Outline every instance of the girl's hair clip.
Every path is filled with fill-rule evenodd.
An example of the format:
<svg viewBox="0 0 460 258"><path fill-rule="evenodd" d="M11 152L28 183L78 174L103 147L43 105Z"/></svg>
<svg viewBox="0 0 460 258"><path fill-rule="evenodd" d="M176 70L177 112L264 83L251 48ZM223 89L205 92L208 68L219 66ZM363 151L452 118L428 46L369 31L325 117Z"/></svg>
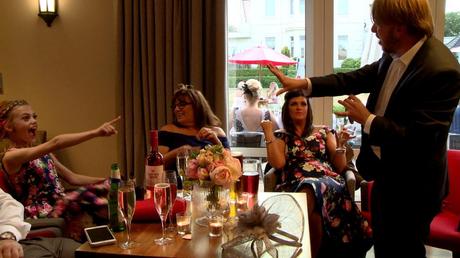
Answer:
<svg viewBox="0 0 460 258"><path fill-rule="evenodd" d="M15 101L11 101L2 109L4 110L0 110L0 118L5 119L7 115L14 107L22 105L28 105L28 103L24 100L13 100Z"/></svg>
<svg viewBox="0 0 460 258"><path fill-rule="evenodd" d="M187 84L179 83L178 86L177 90L184 90L182 89L187 90L189 90L194 88L194 86L190 84L191 85Z"/></svg>
<svg viewBox="0 0 460 258"><path fill-rule="evenodd" d="M250 95L253 96L253 92L249 89L249 85L245 82L242 87L244 94Z"/></svg>

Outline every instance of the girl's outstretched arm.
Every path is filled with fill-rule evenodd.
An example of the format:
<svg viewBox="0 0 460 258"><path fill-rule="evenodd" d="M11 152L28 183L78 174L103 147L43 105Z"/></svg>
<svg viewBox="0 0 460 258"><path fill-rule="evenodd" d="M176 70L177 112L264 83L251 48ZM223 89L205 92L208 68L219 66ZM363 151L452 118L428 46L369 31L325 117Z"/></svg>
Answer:
<svg viewBox="0 0 460 258"><path fill-rule="evenodd" d="M46 154L68 147L73 146L96 137L109 136L117 133L117 131L113 125L121 119L120 116L99 126L98 128L78 133L63 134L59 135L44 143L33 147L21 148L14 148L6 152L3 158L2 163L7 173L13 174L18 172L22 164L40 157Z"/></svg>

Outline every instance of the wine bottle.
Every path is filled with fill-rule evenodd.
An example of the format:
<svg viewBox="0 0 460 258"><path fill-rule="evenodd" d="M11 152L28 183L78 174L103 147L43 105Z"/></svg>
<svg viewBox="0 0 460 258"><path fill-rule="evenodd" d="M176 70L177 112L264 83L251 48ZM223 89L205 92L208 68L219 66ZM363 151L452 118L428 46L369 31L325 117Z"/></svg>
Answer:
<svg viewBox="0 0 460 258"><path fill-rule="evenodd" d="M122 216L119 210L118 195L118 188L119 190L121 180L120 175L120 171L117 163L113 163L111 166L110 179L110 187L108 199L108 207L109 227L115 232L123 231L125 228L122 218Z"/></svg>
<svg viewBox="0 0 460 258"><path fill-rule="evenodd" d="M163 182L165 177L164 172L164 163L162 154L158 150L158 130L150 130L151 149L146 158L145 167L145 178L144 182L145 188L145 194L144 199L149 199L153 197L152 192L153 194L154 186L157 183Z"/></svg>

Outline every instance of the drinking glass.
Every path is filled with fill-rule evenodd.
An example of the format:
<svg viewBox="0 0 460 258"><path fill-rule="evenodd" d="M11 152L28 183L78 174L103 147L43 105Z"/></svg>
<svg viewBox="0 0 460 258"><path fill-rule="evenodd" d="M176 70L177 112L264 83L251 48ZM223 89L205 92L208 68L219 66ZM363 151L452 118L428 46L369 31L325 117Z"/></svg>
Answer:
<svg viewBox="0 0 460 258"><path fill-rule="evenodd" d="M258 191L259 181L259 175L262 173L261 168L261 164L259 160L257 159L245 159L243 162L243 171L242 180L243 188L243 192L247 192L252 194L253 195L257 195Z"/></svg>
<svg viewBox="0 0 460 258"><path fill-rule="evenodd" d="M191 198L191 194L192 184L187 180L186 179L186 172L189 155L188 151L182 151L177 154L176 159L176 167L178 172L182 179L182 188L183 186L182 193L182 197L190 202Z"/></svg>
<svg viewBox="0 0 460 258"><path fill-rule="evenodd" d="M177 178L176 171L172 170L165 170L165 177L166 183L169 183L171 188L171 197L172 205L171 210L169 213L169 223L166 229L167 233L176 233L176 229L173 222L173 218L172 209L174 205L177 195Z"/></svg>
<svg viewBox="0 0 460 258"><path fill-rule="evenodd" d="M186 211L184 211L176 213L176 217L177 231L179 235L184 235L190 233L191 233L191 214Z"/></svg>
<svg viewBox="0 0 460 258"><path fill-rule="evenodd" d="M136 200L135 189L135 182L130 179L122 182L118 192L119 207L121 212L121 214L127 228L126 235L126 240L125 238L119 246L123 249L128 249L134 247L135 241L131 240L131 224L133 216L135 209Z"/></svg>
<svg viewBox="0 0 460 258"><path fill-rule="evenodd" d="M165 236L165 224L168 214L170 211L172 206L172 202L171 187L169 183L165 182L161 183L156 183L154 186L154 193L153 191L154 199L154 204L157 212L161 220L162 230L162 237L154 240L157 245L166 245L171 243L172 239Z"/></svg>
<svg viewBox="0 0 460 258"><path fill-rule="evenodd" d="M223 229L224 220L223 222L223 216L219 214L214 214L209 218L208 223L209 236L212 237L219 237L222 235Z"/></svg>

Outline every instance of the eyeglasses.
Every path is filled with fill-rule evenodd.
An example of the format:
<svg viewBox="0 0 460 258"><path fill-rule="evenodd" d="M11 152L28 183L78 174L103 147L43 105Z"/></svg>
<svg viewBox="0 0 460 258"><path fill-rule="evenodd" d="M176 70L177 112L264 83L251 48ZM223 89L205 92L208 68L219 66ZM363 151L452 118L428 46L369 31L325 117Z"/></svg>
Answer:
<svg viewBox="0 0 460 258"><path fill-rule="evenodd" d="M177 107L182 110L182 109L186 108L184 107L193 103L190 102L180 102L176 103L172 105L171 104L171 109L173 109L173 110Z"/></svg>

